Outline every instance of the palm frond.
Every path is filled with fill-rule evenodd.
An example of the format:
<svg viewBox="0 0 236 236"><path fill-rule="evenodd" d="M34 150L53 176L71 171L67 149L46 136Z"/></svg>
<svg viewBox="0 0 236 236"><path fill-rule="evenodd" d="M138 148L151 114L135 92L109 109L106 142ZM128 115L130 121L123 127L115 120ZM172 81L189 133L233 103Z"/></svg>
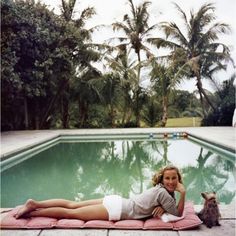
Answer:
<svg viewBox="0 0 236 236"><path fill-rule="evenodd" d="M213 59L215 63L222 61L228 62L231 61L233 62L233 60L230 55L230 54L222 52L212 51L207 52L207 56L206 54L205 57L206 61L207 59L212 61Z"/></svg>
<svg viewBox="0 0 236 236"><path fill-rule="evenodd" d="M128 27L130 30L131 31L135 31L135 24L133 24L133 20L127 15L129 14L125 14L123 20L123 21L127 23Z"/></svg>
<svg viewBox="0 0 236 236"><path fill-rule="evenodd" d="M103 28L107 27L107 25L101 24L99 25L97 25L92 27L88 29L89 32L94 33L95 31L99 31L102 27Z"/></svg>
<svg viewBox="0 0 236 236"><path fill-rule="evenodd" d="M196 37L204 30L202 29L206 27L215 19L215 15L213 14L215 9L214 5L211 3L207 3L209 4L204 4L198 11L196 14L192 13L191 16L189 23L190 21L190 28L189 35L190 41L195 41Z"/></svg>
<svg viewBox="0 0 236 236"><path fill-rule="evenodd" d="M190 71L189 63L187 62L183 64L178 70L174 77L174 80L178 80L182 78L184 75L188 75Z"/></svg>
<svg viewBox="0 0 236 236"><path fill-rule="evenodd" d="M188 25L188 21L187 17L185 13L180 7L177 3L173 3L173 4L180 14L182 19L184 20L185 25Z"/></svg>
<svg viewBox="0 0 236 236"><path fill-rule="evenodd" d="M128 0L128 1L130 5L132 14L134 17L135 18L136 17L136 13L134 5L132 0Z"/></svg>
<svg viewBox="0 0 236 236"><path fill-rule="evenodd" d="M203 5L202 5L195 16L194 21L199 27L199 28L201 31L203 27L206 26L212 22L216 18L215 14L213 14L215 10L215 7L213 3L207 3Z"/></svg>
<svg viewBox="0 0 236 236"><path fill-rule="evenodd" d="M172 22L171 22L167 24L162 24L161 28L162 27L164 31L165 32L166 32L169 38L170 35L171 37L172 38L177 40L177 41L185 46L189 45L188 44L188 41L177 25L176 23Z"/></svg>
<svg viewBox="0 0 236 236"><path fill-rule="evenodd" d="M132 32L130 28L129 28L124 24L120 22L115 22L117 23L113 23L112 26L114 31L117 31L122 30L123 31L128 35Z"/></svg>
<svg viewBox="0 0 236 236"><path fill-rule="evenodd" d="M126 37L112 37L114 38L110 38L105 41L109 44L110 43L118 40L120 42L128 41L128 38ZM126 44L128 44L127 42Z"/></svg>
<svg viewBox="0 0 236 236"><path fill-rule="evenodd" d="M142 25L143 23L144 25L147 24L147 23L149 19L149 14L147 10L149 5L152 3L148 1L146 1L138 7L138 12L137 17L138 17L140 21L144 21L142 22L136 22L139 23Z"/></svg>
<svg viewBox="0 0 236 236"><path fill-rule="evenodd" d="M88 46L90 48L98 50L101 52L101 56L103 54L109 53L107 52L112 52L114 50L112 46L106 44L94 43L87 43L86 46Z"/></svg>
<svg viewBox="0 0 236 236"><path fill-rule="evenodd" d="M197 42L196 45L196 47L203 47L201 46L207 43L213 42L219 38L219 36L218 38L219 33L225 34L230 32L231 30L229 25L228 24L220 23L216 23L212 26L203 34L201 36Z"/></svg>
<svg viewBox="0 0 236 236"><path fill-rule="evenodd" d="M80 17L75 21L76 25L78 28L83 27L84 27L85 23L85 21L89 19L94 15L96 14L96 12L94 8L93 7L89 7L85 9L81 12L81 13Z"/></svg>
<svg viewBox="0 0 236 236"><path fill-rule="evenodd" d="M155 24L153 25L142 32L141 35L144 36L148 37L148 33L154 30L158 27L158 24Z"/></svg>
<svg viewBox="0 0 236 236"><path fill-rule="evenodd" d="M170 49L174 49L182 47L180 45L172 41L169 41L162 38L148 38L147 41L153 45L155 45L158 49L162 47Z"/></svg>

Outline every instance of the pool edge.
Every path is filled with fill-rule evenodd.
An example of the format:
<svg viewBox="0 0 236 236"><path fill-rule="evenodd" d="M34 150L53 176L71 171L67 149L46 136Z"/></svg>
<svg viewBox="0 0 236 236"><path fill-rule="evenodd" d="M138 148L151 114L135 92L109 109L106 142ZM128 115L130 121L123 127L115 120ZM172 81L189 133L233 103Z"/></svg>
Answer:
<svg viewBox="0 0 236 236"><path fill-rule="evenodd" d="M0 157L1 161L7 156L12 156L18 153L36 146L53 139L59 137L66 135L92 135L90 134L99 135L117 135L121 134L125 135L142 134L148 134L153 133L157 134L166 133L181 132L185 132L190 135L197 138L208 142L231 151L231 152L235 152L236 146L236 128L230 127L180 127L176 128L138 128L104 129L88 129L66 130L48 130L26 131L15 131L5 132L1 133L1 153Z"/></svg>

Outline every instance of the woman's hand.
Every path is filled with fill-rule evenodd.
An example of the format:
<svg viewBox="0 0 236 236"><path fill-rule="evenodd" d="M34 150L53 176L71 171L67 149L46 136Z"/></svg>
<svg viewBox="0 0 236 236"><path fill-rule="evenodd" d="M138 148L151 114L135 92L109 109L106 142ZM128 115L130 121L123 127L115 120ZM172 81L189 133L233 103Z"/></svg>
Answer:
<svg viewBox="0 0 236 236"><path fill-rule="evenodd" d="M153 210L152 215L155 217L161 217L165 211L162 207L159 206L157 207Z"/></svg>
<svg viewBox="0 0 236 236"><path fill-rule="evenodd" d="M182 216L184 210L185 200L186 191L184 185L179 182L177 183L176 192L177 190L180 194L180 196L177 208L179 213L179 216Z"/></svg>
<svg viewBox="0 0 236 236"><path fill-rule="evenodd" d="M175 190L180 193L185 193L186 192L185 189L184 185L179 182L178 182Z"/></svg>

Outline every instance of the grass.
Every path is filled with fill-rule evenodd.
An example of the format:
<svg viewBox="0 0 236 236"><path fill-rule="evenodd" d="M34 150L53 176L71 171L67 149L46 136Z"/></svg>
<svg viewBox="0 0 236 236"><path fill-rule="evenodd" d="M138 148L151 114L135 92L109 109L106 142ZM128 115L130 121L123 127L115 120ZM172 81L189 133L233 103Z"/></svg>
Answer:
<svg viewBox="0 0 236 236"><path fill-rule="evenodd" d="M168 118L166 127L199 127L201 126L201 122L202 118L200 117L185 117L181 118Z"/></svg>

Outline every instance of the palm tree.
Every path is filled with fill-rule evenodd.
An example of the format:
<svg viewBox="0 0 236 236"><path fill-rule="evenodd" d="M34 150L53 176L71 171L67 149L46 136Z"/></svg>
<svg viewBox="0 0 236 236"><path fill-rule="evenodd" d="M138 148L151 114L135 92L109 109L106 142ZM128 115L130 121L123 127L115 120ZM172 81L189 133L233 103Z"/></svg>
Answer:
<svg viewBox="0 0 236 236"><path fill-rule="evenodd" d="M148 7L150 4L150 2L146 1L137 7L135 7L132 0L128 0L131 8L131 16L127 14L124 15L123 22L117 22L112 24L114 30L119 30L124 32L126 36L124 37L119 37L118 40L124 45L130 45L137 55L139 64L138 69L137 75L136 86L134 92L136 103L136 126L140 126L139 98L140 88L140 84L141 62L141 51L145 51L148 56L152 55L147 47L142 43L146 41L150 32L157 26L156 24L149 27L148 23L149 19Z"/></svg>
<svg viewBox="0 0 236 236"><path fill-rule="evenodd" d="M57 75L60 80L56 90L57 90L55 94L51 99L47 107L40 124L40 127L43 127L50 114L52 111L53 106L55 106L57 100L60 98L61 106L61 119L63 128L68 128L69 124L69 109L70 93L69 93L71 81L76 78L76 72L78 68L82 70L83 69L90 66L90 62L98 60L98 54L92 50L90 45L92 29L88 30L84 28L87 19L91 18L95 13L94 8L87 8L81 11L80 16L75 19L73 14L75 8L76 0L61 0L61 38L58 39L58 48L63 47L63 50L55 56L60 57L60 53L64 55L63 59L66 58L65 63L64 63L67 67L62 69L62 65ZM68 37L68 34L73 35L73 37Z"/></svg>
<svg viewBox="0 0 236 236"><path fill-rule="evenodd" d="M158 49L162 47L172 50L167 57L176 65L178 65L179 69L175 77L182 76L191 77L195 77L197 81L196 85L199 92L200 97L203 110L204 111L203 97L214 111L215 107L209 98L202 85L202 77L211 78L213 73L221 69L225 69L226 65L223 63L230 61L230 50L225 44L216 42L219 38L219 34L224 34L230 32L230 28L228 24L215 22L216 17L214 13L215 9L214 5L211 3L203 5L196 13L190 11L190 19L188 20L186 15L182 9L176 4L174 4L181 16L184 22L185 29L181 29L175 22L163 22L159 25L166 35L166 38L161 38L149 39L149 41L156 45Z"/></svg>
<svg viewBox="0 0 236 236"><path fill-rule="evenodd" d="M161 116L161 109L159 103L157 101L157 96L154 96L154 95L147 98L147 103L145 105L144 109L142 111L142 119L147 125L151 127L155 127L155 126L159 120L160 122Z"/></svg>
<svg viewBox="0 0 236 236"><path fill-rule="evenodd" d="M74 79L71 83L71 94L74 100L76 100L77 104L78 104L79 108L78 107L79 113L77 119L77 127L81 128L82 127L87 127L89 126L88 122L89 118L89 109L90 105L102 100L102 96L100 91L99 89L101 82L101 72L96 69L92 67L88 67L76 74L76 79Z"/></svg>
<svg viewBox="0 0 236 236"><path fill-rule="evenodd" d="M61 0L62 5L61 6L62 15L64 19L67 23L72 22L73 22L76 24L77 28L82 29L80 28L84 27L86 20L92 17L95 13L95 11L93 7L89 7L83 10L80 15L76 20L73 19L73 15L75 7L76 0L71 0L65 1L67 0ZM84 29L83 31L88 31Z"/></svg>
<svg viewBox="0 0 236 236"><path fill-rule="evenodd" d="M91 39L91 33L90 31L83 28L86 20L92 17L95 13L94 9L90 8L84 9L81 13L80 17L75 20L73 20L73 15L75 7L76 0L67 0L69 1L62 0L62 9L61 7L62 12L62 16L64 19L66 24L68 24L72 23L75 28L75 30L80 32L81 36L82 34L85 41ZM68 128L69 116L69 98L68 94L69 88L70 85L68 80L68 82L64 88L64 92L61 97L62 103L62 120L63 128ZM75 53L76 45L72 45L72 53ZM69 42L65 44L70 48L71 47L70 42ZM73 73L72 75L68 75L70 78L73 77ZM77 64L78 63L76 59L75 60L75 64Z"/></svg>
<svg viewBox="0 0 236 236"><path fill-rule="evenodd" d="M120 77L112 73L108 73L103 76L104 80L102 81L104 82L102 90L102 94L103 100L107 108L108 112L108 125L112 127L115 127L116 109L117 105L118 107L118 102L122 96L122 90L120 84Z"/></svg>
<svg viewBox="0 0 236 236"><path fill-rule="evenodd" d="M117 55L114 57L111 55L106 56L105 58L107 62L112 73L116 75L116 76L120 78L120 86L122 90L121 95L119 99L120 101L123 100L123 101L122 103L121 101L123 114L121 124L123 128L125 124L125 123L129 123L130 120L132 115L132 94L130 93L135 86L135 80L137 76L136 71L137 65L136 61L131 61L129 58L130 51L131 50L127 51L127 46L125 45L120 46L122 47L115 47L115 50L118 51Z"/></svg>
<svg viewBox="0 0 236 236"><path fill-rule="evenodd" d="M154 83L154 87L157 92L161 97L162 103L162 116L161 127L165 127L168 117L168 102L170 94L175 85L177 81L173 79L173 68L164 66L164 65L159 64L154 60L152 60L152 69L150 73L151 77L151 79Z"/></svg>

